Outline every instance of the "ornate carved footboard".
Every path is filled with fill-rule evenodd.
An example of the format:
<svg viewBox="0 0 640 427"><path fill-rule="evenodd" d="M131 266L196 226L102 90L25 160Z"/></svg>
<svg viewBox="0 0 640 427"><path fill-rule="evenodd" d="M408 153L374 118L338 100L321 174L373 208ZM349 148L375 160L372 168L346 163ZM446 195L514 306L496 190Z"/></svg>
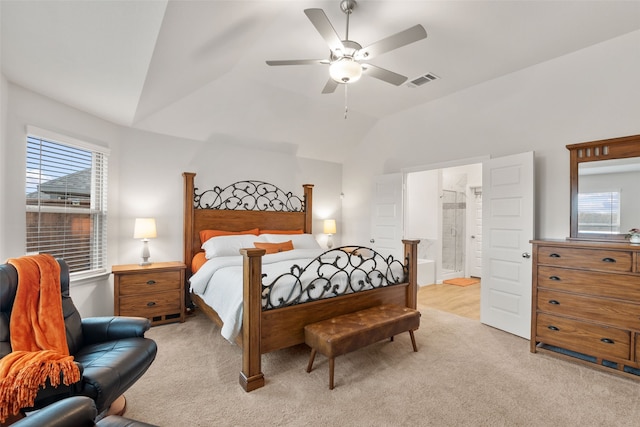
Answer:
<svg viewBox="0 0 640 427"><path fill-rule="evenodd" d="M304 325L387 303L392 303L416 309L417 300L417 250L418 240L403 240L404 245L405 269L406 276L402 278L402 283L392 284L360 292L344 294L330 298L265 310L262 305L263 291L261 258L265 251L261 249L245 249L241 251L244 257L244 281L243 287L244 297L242 342L243 340L243 361L239 381L245 391L251 391L264 386L264 376L261 370L261 354L299 344L304 342Z"/></svg>
<svg viewBox="0 0 640 427"><path fill-rule="evenodd" d="M242 249L243 261L243 320L241 337L236 341L243 349L242 368L239 380L244 390L251 391L264 385L264 376L261 370L261 354L304 343L304 325L389 302L416 309L417 293L417 240L404 240L404 258L401 262L384 258L370 249L361 247L338 248L324 254L325 263L319 260L308 268L319 274L310 284L297 283L303 273L301 268L277 279L263 280L262 257L265 253L264 249L250 248ZM192 259L201 249L199 231L207 229L238 231L256 228L267 230L301 230L305 233L311 233L312 217L311 213L313 185L304 185L304 195L302 199L280 190L269 184L255 186L256 180L211 190L199 191L194 184L195 173L184 173L184 255L190 277ZM297 288L285 297L274 298L271 289L278 280L296 281ZM217 313L200 298L194 295L195 301L205 314L218 324L222 323ZM341 287L326 279L332 275L341 275L346 285ZM285 202L273 201L272 194L281 192L285 195ZM245 194L254 188L258 188L258 194ZM221 196L225 191L231 193L231 199ZM356 271L347 279L348 272ZM364 287L373 289L361 291ZM297 304L303 298L306 302ZM334 257L339 252L343 255Z"/></svg>

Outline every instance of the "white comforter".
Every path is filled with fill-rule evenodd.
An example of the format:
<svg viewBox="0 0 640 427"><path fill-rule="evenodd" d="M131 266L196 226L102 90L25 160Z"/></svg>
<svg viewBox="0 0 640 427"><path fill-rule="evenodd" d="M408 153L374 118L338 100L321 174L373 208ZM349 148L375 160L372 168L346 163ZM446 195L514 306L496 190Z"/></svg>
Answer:
<svg viewBox="0 0 640 427"><path fill-rule="evenodd" d="M279 306L279 299L289 302L304 302L311 298L316 299L372 288L372 284L379 287L378 272L389 277L384 267L388 265L383 261L363 258L357 255L351 255L338 250L327 252L322 258L324 263L314 262L313 267L303 273L297 270L292 275L292 266L296 265L302 269L323 253L322 249L296 249L289 251L263 255L262 262L263 284L270 285L278 278L277 282L263 293L263 308L267 297L272 305ZM243 310L243 257L239 256L216 257L207 261L190 279L191 291L197 294L212 308L216 311L223 322L221 333L226 340L233 341L241 330ZM395 278L403 278L403 265L396 261L390 266ZM376 273L370 273L375 265Z"/></svg>
<svg viewBox="0 0 640 427"><path fill-rule="evenodd" d="M243 309L243 256L216 257L209 260L190 278L191 291L198 295L211 307L216 311L223 322L221 333L227 340L233 341L241 330ZM262 273L268 275L264 282L269 284L269 277L273 280L280 274L289 270L294 263L302 268L323 252L318 249L295 249L295 250L265 255L262 258Z"/></svg>

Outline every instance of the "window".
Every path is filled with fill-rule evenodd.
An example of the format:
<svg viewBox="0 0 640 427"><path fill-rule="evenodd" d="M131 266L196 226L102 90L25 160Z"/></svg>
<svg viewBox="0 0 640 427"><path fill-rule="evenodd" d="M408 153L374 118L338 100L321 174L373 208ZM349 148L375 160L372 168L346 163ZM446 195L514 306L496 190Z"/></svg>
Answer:
<svg viewBox="0 0 640 427"><path fill-rule="evenodd" d="M612 191L608 192L578 193L578 227L580 233L592 233L615 234L620 233L620 191Z"/></svg>
<svg viewBox="0 0 640 427"><path fill-rule="evenodd" d="M71 273L98 273L106 271L107 217L107 162L108 150L104 148L35 128L29 127L27 139L26 184L26 253L47 253L64 259L69 266Z"/></svg>

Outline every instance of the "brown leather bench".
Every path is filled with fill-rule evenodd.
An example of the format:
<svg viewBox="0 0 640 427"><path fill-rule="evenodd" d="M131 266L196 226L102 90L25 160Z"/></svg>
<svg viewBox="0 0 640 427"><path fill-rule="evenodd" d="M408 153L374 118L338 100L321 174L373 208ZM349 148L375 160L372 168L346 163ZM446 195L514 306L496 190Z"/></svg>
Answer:
<svg viewBox="0 0 640 427"><path fill-rule="evenodd" d="M334 389L334 361L335 357L361 348L387 338L393 339L395 335L409 331L414 351L418 352L413 331L419 328L420 320L420 312L413 309L392 304L386 304L347 314L305 326L305 343L312 349L308 365L307 372L311 372L316 352L319 352L329 358L329 388Z"/></svg>

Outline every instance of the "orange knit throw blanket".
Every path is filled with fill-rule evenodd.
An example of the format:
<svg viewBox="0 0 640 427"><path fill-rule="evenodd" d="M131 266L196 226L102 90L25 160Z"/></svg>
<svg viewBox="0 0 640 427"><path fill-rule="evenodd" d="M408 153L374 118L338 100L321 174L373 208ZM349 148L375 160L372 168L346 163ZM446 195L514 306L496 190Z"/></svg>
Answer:
<svg viewBox="0 0 640 427"><path fill-rule="evenodd" d="M60 266L51 255L35 255L8 260L18 271L18 286L10 321L10 332L12 352L0 360L0 422L4 422L9 416L18 414L20 409L33 406L37 392L49 379L52 386L58 387L62 376L64 385L70 385L80 380L80 372L68 350L60 289Z"/></svg>

